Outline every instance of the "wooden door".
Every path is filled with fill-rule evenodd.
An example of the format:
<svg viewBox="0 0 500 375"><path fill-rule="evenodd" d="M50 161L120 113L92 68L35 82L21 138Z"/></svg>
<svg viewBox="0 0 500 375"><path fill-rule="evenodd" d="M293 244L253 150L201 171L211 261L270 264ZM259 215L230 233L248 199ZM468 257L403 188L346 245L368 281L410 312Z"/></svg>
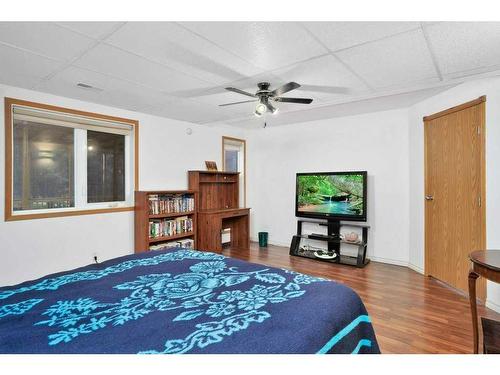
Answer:
<svg viewBox="0 0 500 375"><path fill-rule="evenodd" d="M485 121L484 115L485 97L481 98L424 118L425 134L425 273L466 293L468 289L468 273L470 266L468 255L471 251L485 248L485 182L484 157ZM477 296L484 301L486 296L485 280L478 282Z"/></svg>

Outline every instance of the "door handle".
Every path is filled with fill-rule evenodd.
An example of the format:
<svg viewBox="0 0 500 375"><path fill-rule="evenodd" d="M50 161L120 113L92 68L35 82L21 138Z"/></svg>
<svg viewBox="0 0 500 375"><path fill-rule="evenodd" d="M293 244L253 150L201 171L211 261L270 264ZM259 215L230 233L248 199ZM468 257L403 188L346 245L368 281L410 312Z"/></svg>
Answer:
<svg viewBox="0 0 500 375"><path fill-rule="evenodd" d="M434 199L433 195L427 195L426 194L425 199L429 201L435 200Z"/></svg>

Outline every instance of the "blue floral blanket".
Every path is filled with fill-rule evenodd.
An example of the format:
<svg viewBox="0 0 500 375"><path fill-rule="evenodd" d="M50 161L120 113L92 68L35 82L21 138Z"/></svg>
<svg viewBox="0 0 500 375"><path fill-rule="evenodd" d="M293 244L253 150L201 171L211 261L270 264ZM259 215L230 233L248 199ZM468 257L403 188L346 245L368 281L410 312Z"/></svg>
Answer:
<svg viewBox="0 0 500 375"><path fill-rule="evenodd" d="M0 288L0 353L380 353L369 316L358 295L349 288L334 282L283 269L278 269L225 257L218 254L182 249L174 249L127 256L9 287Z"/></svg>

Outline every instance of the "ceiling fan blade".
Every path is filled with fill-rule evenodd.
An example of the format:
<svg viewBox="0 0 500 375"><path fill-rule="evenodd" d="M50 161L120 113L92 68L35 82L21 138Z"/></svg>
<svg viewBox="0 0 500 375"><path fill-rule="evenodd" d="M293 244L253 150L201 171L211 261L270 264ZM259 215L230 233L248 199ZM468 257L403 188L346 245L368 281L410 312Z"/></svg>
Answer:
<svg viewBox="0 0 500 375"><path fill-rule="evenodd" d="M278 98L272 98L276 101L281 102L293 103L304 104L310 104L313 100L314 99L304 98L296 98L280 97L276 97Z"/></svg>
<svg viewBox="0 0 500 375"><path fill-rule="evenodd" d="M226 106L240 104L245 103L256 102L258 101L256 98L255 100L251 100L236 102L229 103L223 104L218 105L220 106Z"/></svg>
<svg viewBox="0 0 500 375"><path fill-rule="evenodd" d="M334 86L309 85L302 85L301 88L305 91L321 92L335 94L351 94L352 90L346 87Z"/></svg>
<svg viewBox="0 0 500 375"><path fill-rule="evenodd" d="M226 90L230 91L244 95L252 97L256 97L255 95L250 93L236 88L230 87L226 87Z"/></svg>
<svg viewBox="0 0 500 375"><path fill-rule="evenodd" d="M279 96L285 93L298 88L302 86L301 85L295 82L290 82L276 89L270 93L272 97L273 96Z"/></svg>

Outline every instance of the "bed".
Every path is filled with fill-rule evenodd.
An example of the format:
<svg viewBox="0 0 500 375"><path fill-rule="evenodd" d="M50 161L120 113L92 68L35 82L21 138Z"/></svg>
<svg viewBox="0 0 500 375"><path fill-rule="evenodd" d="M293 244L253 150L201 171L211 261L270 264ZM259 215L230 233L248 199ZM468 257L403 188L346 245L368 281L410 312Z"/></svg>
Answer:
<svg viewBox="0 0 500 375"><path fill-rule="evenodd" d="M338 283L284 269L279 269L251 263L213 253L178 248L122 257L13 286L0 288L0 353L172 353L379 353L379 349L370 319L360 298L353 290Z"/></svg>

